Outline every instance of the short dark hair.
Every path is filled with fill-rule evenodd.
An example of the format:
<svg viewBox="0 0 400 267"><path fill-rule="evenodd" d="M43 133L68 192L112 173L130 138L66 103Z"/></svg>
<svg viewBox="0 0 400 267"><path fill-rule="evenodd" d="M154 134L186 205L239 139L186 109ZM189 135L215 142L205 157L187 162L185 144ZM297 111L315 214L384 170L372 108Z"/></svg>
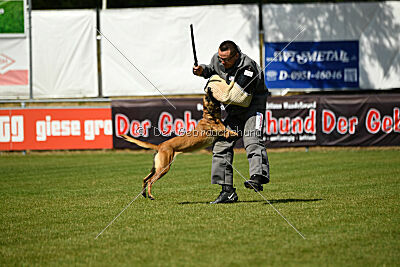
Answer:
<svg viewBox="0 0 400 267"><path fill-rule="evenodd" d="M239 50L237 46L234 42L230 40L226 40L220 44L219 48L221 51L225 51L229 50L231 51L231 55L236 55L239 51Z"/></svg>

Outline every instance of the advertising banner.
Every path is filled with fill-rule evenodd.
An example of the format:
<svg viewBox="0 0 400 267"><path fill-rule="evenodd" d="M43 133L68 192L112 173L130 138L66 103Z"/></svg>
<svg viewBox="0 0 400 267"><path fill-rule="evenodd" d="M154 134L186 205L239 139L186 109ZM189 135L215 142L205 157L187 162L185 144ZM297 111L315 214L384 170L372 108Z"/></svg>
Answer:
<svg viewBox="0 0 400 267"><path fill-rule="evenodd" d="M28 108L26 109L4 109L0 110L0 150L41 150L64 149L103 149L112 148L112 131L111 112L110 108L57 108L53 109L43 108L34 109Z"/></svg>
<svg viewBox="0 0 400 267"><path fill-rule="evenodd" d="M323 89L328 88L359 88L359 46L358 41L323 41L319 42L265 42L265 65L266 63L265 79L267 87L273 89L296 88L319 88Z"/></svg>
<svg viewBox="0 0 400 267"><path fill-rule="evenodd" d="M131 136L154 144L158 144L168 139L194 129L202 116L203 104L202 98L182 98L180 99L169 99L169 103L164 99L121 100L112 101L112 114L114 129L114 134L113 138L114 148L129 148L138 149L139 147L120 138L120 134L127 134Z"/></svg>
<svg viewBox="0 0 400 267"><path fill-rule="evenodd" d="M374 146L372 145L387 146L400 145L400 95L393 94L383 95L360 95L320 97L319 100L320 127L318 139L321 145L348 146Z"/></svg>
<svg viewBox="0 0 400 267"><path fill-rule="evenodd" d="M376 95L354 95L346 96L312 95L273 97L269 98L266 106L264 126L265 141L267 148L310 146L395 146L400 145L400 95L394 94L378 94ZM114 128L114 148L140 148L119 138L120 134L127 134L142 140L157 144L177 135L193 129L202 115L202 99L198 98L170 99L176 109L165 100L159 99L135 100L120 100L112 102L112 116ZM242 147L244 143L238 142L236 147Z"/></svg>
<svg viewBox="0 0 400 267"><path fill-rule="evenodd" d="M266 138L267 147L305 146L312 146L317 145L317 99L313 96L294 96L292 97L277 97L269 98L266 106L265 123L264 133Z"/></svg>
<svg viewBox="0 0 400 267"><path fill-rule="evenodd" d="M29 58L28 39L24 38L11 38L7 39L1 39L0 44L0 98L23 97L21 98L29 97Z"/></svg>
<svg viewBox="0 0 400 267"><path fill-rule="evenodd" d="M106 108L53 108L0 109L0 151L70 149L98 149L127 148L138 149L139 147L120 138L120 134L127 134L141 140L157 144L194 129L202 116L203 103L201 98L183 98L179 99L158 99L120 100L112 101L112 109ZM400 146L400 95L396 94L369 95L331 96L327 95L274 97L269 98L266 106L264 126L266 147L327 146ZM242 147L242 142L238 141L237 147Z"/></svg>
<svg viewBox="0 0 400 267"><path fill-rule="evenodd" d="M400 94L381 94L379 95L355 95L329 96L325 95L311 96L295 96L270 98L267 104L265 130L268 147L312 146L316 145L323 146L393 146L400 145Z"/></svg>

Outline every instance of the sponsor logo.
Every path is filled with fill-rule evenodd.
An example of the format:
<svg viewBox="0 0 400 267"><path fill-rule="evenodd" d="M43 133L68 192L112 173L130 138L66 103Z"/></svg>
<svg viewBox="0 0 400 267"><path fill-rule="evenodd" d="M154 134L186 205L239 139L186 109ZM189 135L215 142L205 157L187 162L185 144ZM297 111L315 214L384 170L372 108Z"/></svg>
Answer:
<svg viewBox="0 0 400 267"><path fill-rule="evenodd" d="M278 72L274 70L269 70L269 72L268 70L266 74L267 80L268 81L275 81L277 80Z"/></svg>
<svg viewBox="0 0 400 267"><path fill-rule="evenodd" d="M343 50L327 50L305 51L293 51L287 50L282 52L280 51L274 51L273 57L267 57L267 62L295 62L299 64L313 63L322 62L336 62L347 63L350 61L349 56L347 52ZM350 59L354 60L357 58L353 57Z"/></svg>
<svg viewBox="0 0 400 267"><path fill-rule="evenodd" d="M15 60L4 54L0 54L0 74L3 74L10 70L10 66L15 63Z"/></svg>
<svg viewBox="0 0 400 267"><path fill-rule="evenodd" d="M24 119L22 115L17 115L15 116L0 116L0 142L23 142L24 140Z"/></svg>
<svg viewBox="0 0 400 267"><path fill-rule="evenodd" d="M282 42L274 43L265 43L265 62L268 63L268 68L265 74L265 80L267 87L272 89L295 88L357 88L359 81L359 45L358 41L322 41L320 42L294 42L290 44L290 49L284 50L286 43Z"/></svg>
<svg viewBox="0 0 400 267"><path fill-rule="evenodd" d="M66 137L81 136L82 132L81 121L79 120L54 120L49 116L45 116L45 120L36 120L36 141L42 142L47 141L49 137ZM101 128L105 135L112 135L112 124L111 120L84 120L83 123L84 140L89 141L95 140L95 137L101 135Z"/></svg>

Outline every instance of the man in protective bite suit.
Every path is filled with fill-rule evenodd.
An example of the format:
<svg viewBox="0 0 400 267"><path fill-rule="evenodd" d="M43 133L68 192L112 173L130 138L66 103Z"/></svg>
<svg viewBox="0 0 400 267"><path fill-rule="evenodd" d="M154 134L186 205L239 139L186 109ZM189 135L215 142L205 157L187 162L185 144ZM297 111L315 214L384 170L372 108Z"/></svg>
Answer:
<svg viewBox="0 0 400 267"><path fill-rule="evenodd" d="M192 67L195 75L210 79L207 87L211 88L214 97L224 104L227 115L223 123L230 129L236 131L243 137L243 141L249 163L250 180L244 182L245 187L257 191L263 191L263 184L269 183L269 162L262 136L262 130L268 92L264 81L263 72L256 62L246 55L242 53L239 47L232 41L227 40L221 43L218 50L218 53L214 54L209 65L201 65ZM238 200L236 190L233 186L233 170L232 166L234 153L233 148L238 138L232 139L227 139L221 136L213 145L212 172L211 174L212 184L218 184L222 186L222 191L215 201L210 204L227 203L232 203Z"/></svg>

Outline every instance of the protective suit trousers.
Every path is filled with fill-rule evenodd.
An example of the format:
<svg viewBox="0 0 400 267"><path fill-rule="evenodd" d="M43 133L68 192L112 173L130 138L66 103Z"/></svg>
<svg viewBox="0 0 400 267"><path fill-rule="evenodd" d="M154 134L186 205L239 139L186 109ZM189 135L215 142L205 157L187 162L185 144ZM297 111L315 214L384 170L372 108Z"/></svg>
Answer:
<svg viewBox="0 0 400 267"><path fill-rule="evenodd" d="M249 111L238 114L228 114L227 118L224 120L224 124L230 129L238 132L243 137L243 141L249 164L249 169L250 177L253 175L261 175L265 177L269 179L269 162L262 136L262 131L265 109L258 109L249 107ZM233 148L238 138L234 139L226 139L221 137L213 144L213 152L211 176L212 184L220 184L233 185L233 168L232 166L234 153ZM265 181L260 183L266 183L267 179ZM241 174L246 177L245 173Z"/></svg>

